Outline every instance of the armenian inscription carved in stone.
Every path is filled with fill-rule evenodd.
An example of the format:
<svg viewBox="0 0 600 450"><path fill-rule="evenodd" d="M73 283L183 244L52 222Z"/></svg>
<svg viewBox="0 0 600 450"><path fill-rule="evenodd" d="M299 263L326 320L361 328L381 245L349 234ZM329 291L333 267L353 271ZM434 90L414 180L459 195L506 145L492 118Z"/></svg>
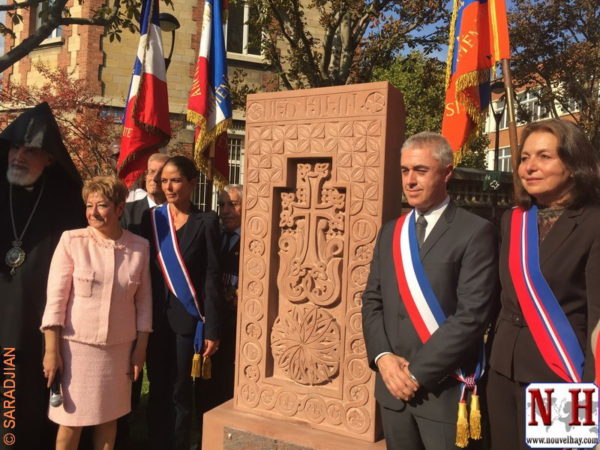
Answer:
<svg viewBox="0 0 600 450"><path fill-rule="evenodd" d="M377 231L383 221L400 213L399 150L403 136L403 114L401 96L387 83L369 84L248 96L247 104L244 215L242 238L235 399L236 408L258 414L307 422L314 427L369 441L376 439L374 377L368 365L361 326L361 295L366 283Z"/></svg>

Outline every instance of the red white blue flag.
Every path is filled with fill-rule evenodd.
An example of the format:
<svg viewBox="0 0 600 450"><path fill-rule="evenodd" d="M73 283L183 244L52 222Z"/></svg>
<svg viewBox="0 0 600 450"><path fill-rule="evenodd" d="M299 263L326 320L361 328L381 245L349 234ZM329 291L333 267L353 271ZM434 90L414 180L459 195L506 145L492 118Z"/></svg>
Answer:
<svg viewBox="0 0 600 450"><path fill-rule="evenodd" d="M454 6L451 25L446 76L446 93L445 108L442 125L442 133L448 140L455 154L455 160L459 161L463 150L467 150L471 139L484 119L488 109L490 97L490 69L499 61L510 58L509 39L505 0L454 0Z"/></svg>
<svg viewBox="0 0 600 450"><path fill-rule="evenodd" d="M571 325L541 271L539 257L539 242L537 218L537 208L534 204L528 211L516 207L512 213L510 233L509 264L511 279L524 317L538 349L549 368L565 382L576 383L581 382L585 357L576 335Z"/></svg>
<svg viewBox="0 0 600 450"><path fill-rule="evenodd" d="M121 139L121 149L117 166L118 174L129 187L143 174L146 169L148 157L169 143L171 134L166 77L166 71L158 17L159 13L159 0L147 0L143 3L141 18L140 39L134 66L125 112L123 133Z"/></svg>
<svg viewBox="0 0 600 450"><path fill-rule="evenodd" d="M232 122L232 111L230 93L227 75L227 59L223 28L224 13L226 9L226 1L218 0L205 0L199 54L194 78L188 102L187 119L196 125L196 134L194 148L194 158L199 169L206 173L208 169L208 148L211 143L215 143L213 180L215 185L220 187L228 182L228 154L226 134Z"/></svg>

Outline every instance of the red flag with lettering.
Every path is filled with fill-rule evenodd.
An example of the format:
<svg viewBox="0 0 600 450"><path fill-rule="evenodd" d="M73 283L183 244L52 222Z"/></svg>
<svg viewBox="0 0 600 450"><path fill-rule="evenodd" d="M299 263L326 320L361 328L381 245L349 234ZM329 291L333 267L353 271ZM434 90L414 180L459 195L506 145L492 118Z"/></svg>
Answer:
<svg viewBox="0 0 600 450"><path fill-rule="evenodd" d="M478 126L484 119L488 109L490 97L490 70L500 60L510 58L509 40L505 0L455 0L451 25L446 78L446 95L445 108L442 125L442 133L448 140L455 154L455 161L459 161L463 150L468 150L468 146Z"/></svg>
<svg viewBox="0 0 600 450"><path fill-rule="evenodd" d="M129 187L146 171L148 157L169 143L171 133L166 76L166 69L163 54L161 34L159 23L159 0L144 0L141 18L140 39L135 61L125 112L123 133L121 139L121 149L117 166L119 176L125 183Z"/></svg>

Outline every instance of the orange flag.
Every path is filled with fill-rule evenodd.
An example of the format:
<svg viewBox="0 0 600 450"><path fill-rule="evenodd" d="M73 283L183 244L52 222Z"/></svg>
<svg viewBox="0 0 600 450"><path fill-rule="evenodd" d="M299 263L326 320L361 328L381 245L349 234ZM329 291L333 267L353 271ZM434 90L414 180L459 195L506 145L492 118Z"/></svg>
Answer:
<svg viewBox="0 0 600 450"><path fill-rule="evenodd" d="M490 69L500 60L510 58L509 40L505 1L501 0L454 0L454 6L451 25L446 76L446 95L445 108L442 125L442 133L448 140L455 154L455 161L459 162L463 151L467 150L478 126L484 119L488 109L490 98Z"/></svg>

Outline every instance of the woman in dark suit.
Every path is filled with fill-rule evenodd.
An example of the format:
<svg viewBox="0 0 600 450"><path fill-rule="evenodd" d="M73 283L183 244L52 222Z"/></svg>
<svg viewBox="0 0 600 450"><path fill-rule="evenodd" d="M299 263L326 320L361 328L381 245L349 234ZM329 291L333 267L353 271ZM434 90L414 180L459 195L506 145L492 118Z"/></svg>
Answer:
<svg viewBox="0 0 600 450"><path fill-rule="evenodd" d="M502 306L495 329L491 353L489 379L487 391L493 449L526 449L525 440L525 386L533 382L594 381L594 363L590 343L591 333L600 316L600 168L596 153L581 130L571 122L554 119L530 124L525 128L516 158L517 171L514 175L514 185L517 207L502 218L502 243L500 255L500 275L502 287ZM559 358L545 333L541 316L531 300L537 297L544 304L562 345L570 349L567 358Z"/></svg>
<svg viewBox="0 0 600 450"><path fill-rule="evenodd" d="M192 161L182 156L175 156L168 160L162 170L160 177L162 188L168 202L151 212L153 298L154 302L153 321L154 334L149 343L148 354L148 374L150 382L149 415L151 441L153 448L163 450L174 449L189 450L193 398L192 361L208 357L218 350L222 319L220 278L218 255L219 232L217 215L213 213L200 213L191 202L191 196L197 185L198 172Z"/></svg>

